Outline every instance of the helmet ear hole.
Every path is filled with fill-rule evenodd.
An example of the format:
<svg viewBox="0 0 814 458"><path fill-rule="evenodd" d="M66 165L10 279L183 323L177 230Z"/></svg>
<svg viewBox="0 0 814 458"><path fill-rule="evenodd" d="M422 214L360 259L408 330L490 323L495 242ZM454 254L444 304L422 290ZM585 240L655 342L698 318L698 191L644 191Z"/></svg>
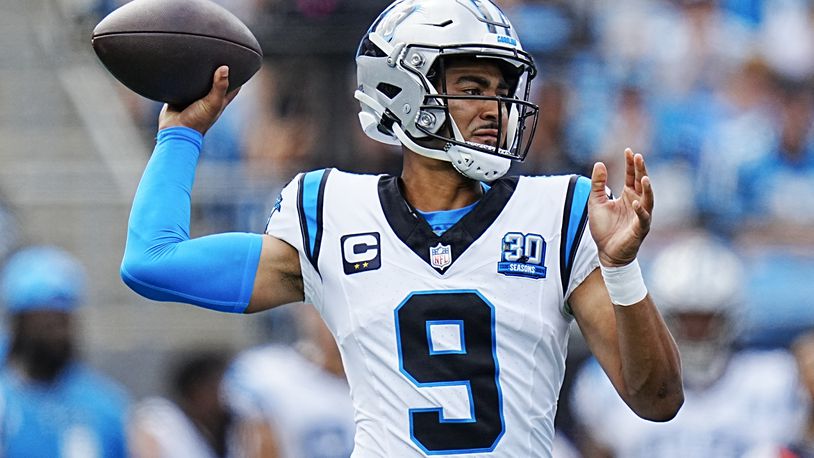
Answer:
<svg viewBox="0 0 814 458"><path fill-rule="evenodd" d="M376 89L387 97L392 100L394 98L403 91L400 87L390 84L382 82L377 85Z"/></svg>
<svg viewBox="0 0 814 458"><path fill-rule="evenodd" d="M386 57L386 53L371 41L366 35L360 44L357 54L361 56L378 57Z"/></svg>

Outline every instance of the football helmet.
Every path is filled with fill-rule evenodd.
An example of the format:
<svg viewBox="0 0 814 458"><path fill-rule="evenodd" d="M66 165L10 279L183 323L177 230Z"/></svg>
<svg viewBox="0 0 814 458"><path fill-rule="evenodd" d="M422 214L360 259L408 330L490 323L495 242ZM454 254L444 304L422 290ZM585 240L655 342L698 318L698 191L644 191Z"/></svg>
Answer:
<svg viewBox="0 0 814 458"><path fill-rule="evenodd" d="M743 271L740 258L724 243L704 234L694 234L676 241L660 252L654 261L651 271L650 292L660 308L680 350L685 384L691 388L702 389L714 383L724 372L732 350L732 345L737 335L741 316Z"/></svg>
<svg viewBox="0 0 814 458"><path fill-rule="evenodd" d="M522 161L527 153L536 122L538 107L529 101L530 83L536 72L532 57L523 50L513 27L501 10L489 0L397 0L379 15L361 41L356 57L358 86L354 96L361 104L359 119L365 133L374 140L393 145L401 144L421 155L450 162L463 176L482 181L491 181L505 174L513 160ZM445 93L444 59L451 56L490 60L498 64L511 88L507 96L465 95L449 95ZM495 146L467 142L450 116L447 103L451 99L494 100L498 111L498 138L503 142Z"/></svg>
<svg viewBox="0 0 814 458"><path fill-rule="evenodd" d="M71 311L78 307L84 297L86 276L85 270L76 258L62 249L51 246L34 246L23 249L12 255L4 267L0 276L0 298L9 312L18 313L33 310L52 310Z"/></svg>

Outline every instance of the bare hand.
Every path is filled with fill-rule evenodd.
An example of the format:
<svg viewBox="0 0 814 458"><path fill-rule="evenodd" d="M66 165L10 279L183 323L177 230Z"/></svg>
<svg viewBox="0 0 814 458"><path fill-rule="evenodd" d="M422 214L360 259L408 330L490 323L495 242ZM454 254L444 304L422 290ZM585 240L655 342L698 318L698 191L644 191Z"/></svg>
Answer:
<svg viewBox="0 0 814 458"><path fill-rule="evenodd" d="M620 197L612 200L605 194L608 175L607 169L603 163L599 162L594 165L591 178L592 186L588 204L590 230L598 248L600 262L607 267L626 265L634 260L642 243L650 228L654 199L651 183L647 173L643 156L639 154L634 155L629 147L625 152L626 172L625 185Z"/></svg>
<svg viewBox="0 0 814 458"><path fill-rule="evenodd" d="M159 130L175 126L184 126L194 129L203 134L213 125L226 107L238 93L240 88L227 93L228 85L228 66L221 66L214 72L212 88L207 95L182 109L165 104L159 116Z"/></svg>

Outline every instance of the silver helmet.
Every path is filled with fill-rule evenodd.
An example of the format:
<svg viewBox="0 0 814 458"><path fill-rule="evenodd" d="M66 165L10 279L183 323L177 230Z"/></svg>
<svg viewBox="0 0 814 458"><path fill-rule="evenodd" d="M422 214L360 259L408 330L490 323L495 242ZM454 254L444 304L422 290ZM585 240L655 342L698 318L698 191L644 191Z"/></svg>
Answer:
<svg viewBox="0 0 814 458"><path fill-rule="evenodd" d="M740 258L725 243L705 234L694 234L673 242L659 253L652 266L650 273L650 292L663 313L677 343L681 354L683 375L686 385L691 388L701 389L715 382L723 373L728 362L737 333L741 316L743 271Z"/></svg>
<svg viewBox="0 0 814 458"><path fill-rule="evenodd" d="M458 171L469 178L484 181L494 180L506 173L512 160L524 160L536 122L538 107L529 101L530 83L536 72L531 56L523 50L513 27L500 9L489 0L397 0L379 15L361 41L356 57L358 86L355 95L361 106L359 117L364 132L374 140L393 145L402 144L414 152L432 158L451 162ZM451 56L490 59L498 63L505 74L509 72L511 89L507 96L449 95L445 93L444 60ZM466 141L450 115L447 105L450 99L494 100L499 110L497 136L504 143L493 146Z"/></svg>

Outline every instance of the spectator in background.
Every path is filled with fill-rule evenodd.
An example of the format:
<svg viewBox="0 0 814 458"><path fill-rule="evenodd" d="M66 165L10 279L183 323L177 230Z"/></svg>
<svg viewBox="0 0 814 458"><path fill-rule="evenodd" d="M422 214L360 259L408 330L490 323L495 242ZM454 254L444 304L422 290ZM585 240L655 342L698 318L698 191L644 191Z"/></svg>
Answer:
<svg viewBox="0 0 814 458"><path fill-rule="evenodd" d="M614 176L616 180L609 180L608 186L617 194L623 189L624 183L623 179L625 167L624 161L620 161L616 151L628 147L646 154L652 152L652 144L653 128L650 114L645 104L643 89L636 83L631 81L621 85L616 94L615 109L611 110L611 117L600 142L601 150L595 160L604 162L608 168L610 176Z"/></svg>
<svg viewBox="0 0 814 458"><path fill-rule="evenodd" d="M330 332L312 305L300 305L294 314L300 335L294 346L273 344L250 350L237 358L227 377L227 389L231 402L241 411L259 413L267 418L279 442L282 458L348 458L353 450L355 428L352 403L338 348ZM276 310L266 313L280 313Z"/></svg>
<svg viewBox="0 0 814 458"><path fill-rule="evenodd" d="M758 162L768 155L776 138L774 116L774 106L775 88L771 71L762 58L754 57L746 61L727 77L726 83L716 89L714 98L710 103L715 105L715 113L704 138L698 161L696 189L703 190L696 193L695 197L701 212L721 230L734 231L741 229L742 217L754 210L748 205L744 205L739 195L739 172L746 164Z"/></svg>
<svg viewBox="0 0 814 458"><path fill-rule="evenodd" d="M303 96L315 90L313 83L309 81L307 86L293 89L294 81L299 81L298 75L302 75L308 71L307 63L283 59L265 67L253 78L259 87L258 96L260 100L255 105L256 110L252 114L253 129L247 129L247 155L248 167L257 181L272 181L275 187L279 188L295 175L302 164L311 165L316 138L308 133L317 129L308 98Z"/></svg>
<svg viewBox="0 0 814 458"><path fill-rule="evenodd" d="M11 257L2 272L0 292L10 325L10 341L7 359L0 372L0 397L3 401L0 411L0 455L9 458L21 457L30 458L113 458L126 456L125 417L128 406L128 398L119 386L81 363L77 354L78 332L76 325L76 311L83 298L85 277L83 268L71 255L55 247L39 246L23 249Z"/></svg>
<svg viewBox="0 0 814 458"><path fill-rule="evenodd" d="M760 51L774 71L787 79L804 81L814 75L814 4L808 0L761 0L764 4L762 10L763 16L759 26L759 47Z"/></svg>
<svg viewBox="0 0 814 458"><path fill-rule="evenodd" d="M807 409L805 423L799 432L799 436L788 446L775 455L778 458L814 458L814 332L809 332L800 336L794 341L792 348L800 374L800 378L803 385Z"/></svg>
<svg viewBox="0 0 814 458"><path fill-rule="evenodd" d="M734 347L742 301L741 293L743 274L739 258L726 246L704 234L693 234L677 241L659 253L651 272L651 293L657 298L681 352L685 392L685 404L672 421L661 424L647 422L638 418L616 397L612 387L604 378L598 365L591 360L580 372L573 392L575 411L585 434L580 440L585 457L666 458L709 457L722 458L740 458L764 444L785 444L792 438L802 419L797 390L797 375L793 359L785 350L751 351L735 352Z"/></svg>
<svg viewBox="0 0 814 458"><path fill-rule="evenodd" d="M0 267L5 260L20 243L20 230L17 219L13 211L8 207L6 202L2 195L0 195ZM8 346L8 323L4 322L0 319L0 362L4 361Z"/></svg>
<svg viewBox="0 0 814 458"><path fill-rule="evenodd" d="M740 194L744 200L743 206L749 211L745 214L754 235L760 235L764 242L812 242L812 228L814 224L814 127L814 93L807 83L783 82L780 89L777 129L774 143L764 156L741 167L740 180Z"/></svg>
<svg viewBox="0 0 814 458"><path fill-rule="evenodd" d="M654 90L665 98L688 97L715 87L722 82L721 77L745 60L753 50L756 33L753 26L739 16L721 8L718 0L675 0L655 1L627 0L619 2L593 2L592 29L597 33L597 42L594 47L603 57L609 67L608 72L618 80L635 73L642 72Z"/></svg>
<svg viewBox="0 0 814 458"><path fill-rule="evenodd" d="M587 174L591 173L586 164L579 164L569 153L568 137L569 117L569 88L565 82L553 78L542 82L535 90L534 102L543 108L539 112L535 129L535 134L531 141L529 152L524 161L512 165L512 172L519 174L558 174L577 171Z"/></svg>
<svg viewBox="0 0 814 458"><path fill-rule="evenodd" d="M263 422L258 419L236 416L226 403L222 391L222 378L230 360L225 354L218 352L198 352L187 355L170 371L172 398L154 397L141 401L135 409L130 428L132 457L137 458L273 458L277 456L276 445L270 432Z"/></svg>

